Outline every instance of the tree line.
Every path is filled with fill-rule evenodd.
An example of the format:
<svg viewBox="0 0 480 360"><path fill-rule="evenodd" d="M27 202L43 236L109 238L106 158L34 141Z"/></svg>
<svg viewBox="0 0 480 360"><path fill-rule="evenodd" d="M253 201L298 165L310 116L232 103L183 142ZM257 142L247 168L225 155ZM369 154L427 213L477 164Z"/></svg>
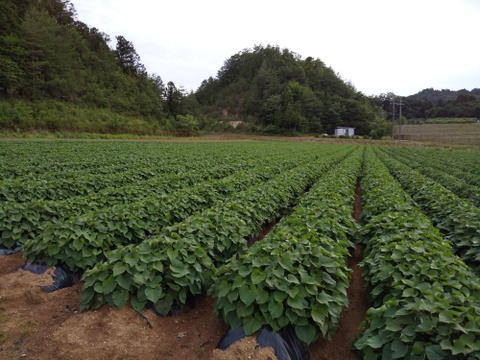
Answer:
<svg viewBox="0 0 480 360"><path fill-rule="evenodd" d="M334 128L342 125L355 127L358 134L365 135L378 125L378 113L368 98L358 91L319 59L308 57L304 59L299 55L289 50L270 45L264 46L258 45L250 49L245 49L227 59L215 78L204 80L194 95L202 108L204 113L233 120L240 119L264 132L279 133L289 132L294 133L333 133Z"/></svg>
<svg viewBox="0 0 480 360"><path fill-rule="evenodd" d="M386 120L390 119L392 93L366 97L319 59L310 57L305 58L288 49L270 45L256 45L249 49L244 49L228 58L215 76L204 80L196 91L188 93L170 80L165 84L159 75L148 73L132 42L120 34L112 38L96 28L89 26L78 19L74 6L70 0L1 0L0 6L0 125L2 129L32 130L27 119L42 120L34 122L34 129L60 130L66 126L59 116L56 122L48 121L56 112L74 122L75 112L83 114L85 118L92 115L91 109L101 109L99 118L109 124L100 131L129 131L140 124L143 129L163 129L179 131L216 130L230 129L229 121L239 121L240 130L276 134L308 133L313 134L332 134L336 126L356 127L356 134L380 137L389 132ZM420 93L403 98L403 114L406 118L469 117L480 118L480 89L458 91L425 89ZM88 127L69 124L69 130L83 129L88 131ZM136 119L127 126L118 126L127 122L127 118ZM90 129L97 132L101 127L91 125Z"/></svg>
<svg viewBox="0 0 480 360"><path fill-rule="evenodd" d="M476 88L470 91L465 89L455 91L447 89L439 90L434 90L432 87L421 91L416 94L405 97L402 97L403 106L402 111L404 116L408 119L423 119L425 120L439 118L473 118L480 119L480 89ZM399 97L392 93L388 93L371 97L373 104L382 108L385 114L391 114L392 110L392 99Z"/></svg>
<svg viewBox="0 0 480 360"><path fill-rule="evenodd" d="M141 118L160 127L174 124L177 115L181 115L186 95L182 88L178 89L172 81L165 85L159 75L147 73L133 44L121 35L115 36L116 44L113 49L109 45L112 40L109 35L78 20L73 4L67 0L1 0L0 6L0 97L3 113L9 112L17 114L23 111L25 116L38 117L39 109L62 107L66 103L74 104L81 107L107 109L114 113L125 116ZM17 128L16 118L9 119L0 116L0 125L5 129ZM55 112L51 110L50 115L54 116Z"/></svg>

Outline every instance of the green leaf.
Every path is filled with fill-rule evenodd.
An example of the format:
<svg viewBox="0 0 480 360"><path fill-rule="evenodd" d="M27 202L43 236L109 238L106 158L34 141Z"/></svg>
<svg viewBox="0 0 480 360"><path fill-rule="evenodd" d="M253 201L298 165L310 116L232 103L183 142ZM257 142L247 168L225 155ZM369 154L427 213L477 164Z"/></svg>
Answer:
<svg viewBox="0 0 480 360"><path fill-rule="evenodd" d="M282 268L283 268L289 272L290 272L294 269L291 268L293 267L291 261L290 256L286 254L281 257L280 257L278 261Z"/></svg>
<svg viewBox="0 0 480 360"><path fill-rule="evenodd" d="M273 293L273 297L275 301L280 303L284 301L288 296L289 295L284 292L280 291L276 291Z"/></svg>
<svg viewBox="0 0 480 360"><path fill-rule="evenodd" d="M465 345L463 341L459 339L455 339L453 343L453 345L452 354L455 355L463 354L463 353L465 349Z"/></svg>
<svg viewBox="0 0 480 360"><path fill-rule="evenodd" d="M290 283L299 284L299 280L292 274L288 274L287 279Z"/></svg>
<svg viewBox="0 0 480 360"><path fill-rule="evenodd" d="M445 323L449 324L453 324L457 322L453 319L453 316L451 312L447 310L446 310L439 312L439 321Z"/></svg>
<svg viewBox="0 0 480 360"><path fill-rule="evenodd" d="M246 278L252 271L250 267L245 266L241 266L238 271L238 273L242 278Z"/></svg>
<svg viewBox="0 0 480 360"><path fill-rule="evenodd" d="M291 307L295 309L303 310L305 307L304 298L300 297L302 296L298 296L294 298L289 297L287 300L287 304Z"/></svg>
<svg viewBox="0 0 480 360"><path fill-rule="evenodd" d="M47 252L49 256L53 256L59 253L60 251L60 247L53 243L49 243L47 248Z"/></svg>
<svg viewBox="0 0 480 360"><path fill-rule="evenodd" d="M172 308L173 302L174 302L172 298L168 293L164 298L158 301L154 304L154 309L159 313L164 316L167 316L168 314Z"/></svg>
<svg viewBox="0 0 480 360"><path fill-rule="evenodd" d="M255 269L251 274L251 279L253 284L258 284L262 282L266 277L266 274L259 269Z"/></svg>
<svg viewBox="0 0 480 360"><path fill-rule="evenodd" d="M407 346L400 340L394 340L391 345L392 355L393 358L396 359L400 358L404 358L404 357L408 351L408 346Z"/></svg>
<svg viewBox="0 0 480 360"><path fill-rule="evenodd" d="M117 284L124 289L128 291L130 288L132 280L131 276L128 274L122 274L117 277L116 278Z"/></svg>
<svg viewBox="0 0 480 360"><path fill-rule="evenodd" d="M94 288L92 287L85 288L85 286L82 291L82 297L80 306L80 310L86 310L90 308L91 301L93 297L95 294Z"/></svg>
<svg viewBox="0 0 480 360"><path fill-rule="evenodd" d="M116 306L120 308L124 306L128 300L129 296L129 294L127 290L123 289L120 289L113 292L112 297L113 302L115 305Z"/></svg>
<svg viewBox="0 0 480 360"><path fill-rule="evenodd" d="M250 335L254 333L260 329L262 325L262 323L258 317L254 316L253 317L249 317L245 319L244 318L243 325L246 335Z"/></svg>
<svg viewBox="0 0 480 360"><path fill-rule="evenodd" d="M412 288L408 288L404 290L402 294L402 297L415 297L416 295L416 290Z"/></svg>
<svg viewBox="0 0 480 360"><path fill-rule="evenodd" d="M172 276L175 277L182 277L186 276L190 274L190 272L186 264L181 263L177 262L175 265L172 263L170 264L170 268L172 271Z"/></svg>
<svg viewBox="0 0 480 360"><path fill-rule="evenodd" d="M117 284L117 283L113 278L109 277L105 279L102 284L103 288L103 292L104 294L108 294L112 292L116 288Z"/></svg>
<svg viewBox="0 0 480 360"><path fill-rule="evenodd" d="M131 253L127 253L124 258L124 260L130 267L134 267L138 261L138 258Z"/></svg>
<svg viewBox="0 0 480 360"><path fill-rule="evenodd" d="M253 314L254 309L253 305L248 306L248 307L240 303L237 305L236 312L239 318L243 318L242 319Z"/></svg>
<svg viewBox="0 0 480 360"><path fill-rule="evenodd" d="M476 339L475 334L471 332L471 333L466 334L462 334L460 337L460 339L464 344L467 347L476 351L479 351L480 349L480 345L478 341L476 341Z"/></svg>
<svg viewBox="0 0 480 360"><path fill-rule="evenodd" d="M337 267L338 265L335 260L335 259L321 255L319 255L318 258L319 263L323 266L328 268L329 267Z"/></svg>
<svg viewBox="0 0 480 360"><path fill-rule="evenodd" d="M317 324L322 325L324 324L326 319L325 314L316 310L317 309L312 309L311 315L313 320L317 323Z"/></svg>
<svg viewBox="0 0 480 360"><path fill-rule="evenodd" d="M426 349L426 355L428 360L442 360L446 358L448 354L444 351L443 351L440 345L431 345L433 346L428 346Z"/></svg>
<svg viewBox="0 0 480 360"><path fill-rule="evenodd" d="M226 280L222 280L219 286L218 287L218 297L225 297L229 295L230 292L231 294L231 285Z"/></svg>
<svg viewBox="0 0 480 360"><path fill-rule="evenodd" d="M387 318L386 323L385 329L389 331L394 332L401 331L403 327L401 320L398 318Z"/></svg>
<svg viewBox="0 0 480 360"><path fill-rule="evenodd" d="M245 305L246 306L248 307L251 303L252 304L255 299L255 292L252 293L252 292L248 286L247 285L243 285L239 290L239 294L240 298Z"/></svg>
<svg viewBox="0 0 480 360"><path fill-rule="evenodd" d="M336 285L336 281L326 272L323 272L322 274L322 278L325 283L332 285Z"/></svg>
<svg viewBox="0 0 480 360"><path fill-rule="evenodd" d="M113 276L116 277L123 273L127 270L127 266L122 262L118 262L114 265L113 270Z"/></svg>
<svg viewBox="0 0 480 360"><path fill-rule="evenodd" d="M72 248L78 251L80 251L81 250L83 246L83 242L80 238L76 238L73 242L72 244Z"/></svg>
<svg viewBox="0 0 480 360"><path fill-rule="evenodd" d="M304 326L295 326L295 330L296 334L300 340L308 344L311 344L319 335L316 329L313 325L308 325Z"/></svg>
<svg viewBox="0 0 480 360"><path fill-rule="evenodd" d="M379 349L384 346L385 342L387 339L381 334L377 335L375 335L369 338L365 341L365 344L375 349Z"/></svg>
<svg viewBox="0 0 480 360"><path fill-rule="evenodd" d="M131 302L131 305L134 309L135 311L140 312L141 312L143 308L144 308L146 304L146 300L139 300L136 295L135 297L132 298L130 304Z"/></svg>
<svg viewBox="0 0 480 360"><path fill-rule="evenodd" d="M256 290L256 294L255 299L257 304L264 304L264 303L268 302L269 296L268 292L263 289L264 288L258 287Z"/></svg>
<svg viewBox="0 0 480 360"><path fill-rule="evenodd" d="M269 307L268 307L270 314L273 319L279 318L283 313L284 307L283 308L283 303L280 302L280 303L274 301L270 301L269 303Z"/></svg>
<svg viewBox="0 0 480 360"><path fill-rule="evenodd" d="M232 291L228 293L227 297L228 301L232 303L236 301L237 300L239 295L238 296L238 291L234 290L232 290Z"/></svg>
<svg viewBox="0 0 480 360"><path fill-rule="evenodd" d="M433 327L433 325L432 321L428 318L422 318L422 323L417 326L416 331L419 332L428 332L432 331Z"/></svg>
<svg viewBox="0 0 480 360"><path fill-rule="evenodd" d="M159 286L158 286L154 288L147 287L145 290L145 293L147 300L151 301L152 303L156 303L161 297L163 294L162 288Z"/></svg>
<svg viewBox="0 0 480 360"><path fill-rule="evenodd" d="M103 294L104 290L103 285L103 283L99 281L96 281L93 288L96 293Z"/></svg>

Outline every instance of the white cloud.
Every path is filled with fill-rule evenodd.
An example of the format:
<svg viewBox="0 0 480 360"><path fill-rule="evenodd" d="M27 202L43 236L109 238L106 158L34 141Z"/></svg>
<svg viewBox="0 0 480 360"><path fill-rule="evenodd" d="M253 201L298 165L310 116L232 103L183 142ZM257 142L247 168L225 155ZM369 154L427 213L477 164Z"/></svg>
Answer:
<svg viewBox="0 0 480 360"><path fill-rule="evenodd" d="M475 45L480 21L480 7L477 0L376 0L298 1L246 0L234 3L216 0L184 0L170 1L138 0L134 2L123 0L73 0L80 20L110 35L114 47L116 35L122 35L133 43L148 71L160 75L165 82L172 81L194 91L204 79L214 76L227 58L245 48L250 48L257 44L270 44L285 47L305 57L319 58L367 95L391 91L401 95L409 95L428 87L453 89L480 87L480 49Z"/></svg>

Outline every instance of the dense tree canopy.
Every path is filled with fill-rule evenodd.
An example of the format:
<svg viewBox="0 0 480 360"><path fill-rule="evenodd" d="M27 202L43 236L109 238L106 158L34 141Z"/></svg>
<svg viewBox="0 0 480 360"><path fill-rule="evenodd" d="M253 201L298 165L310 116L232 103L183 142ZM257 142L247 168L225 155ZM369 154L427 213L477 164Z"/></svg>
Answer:
<svg viewBox="0 0 480 360"><path fill-rule="evenodd" d="M320 60L309 57L304 60L300 56L290 50L268 45L243 50L227 59L215 78L210 78L202 82L195 95L199 102L207 112L214 114L223 114L236 119L252 119L258 125L266 130L277 132L287 131L317 133L323 132L332 133L335 126L344 125L356 127L359 134L368 134L375 119L375 111L368 99L344 81L329 67Z"/></svg>
<svg viewBox="0 0 480 360"><path fill-rule="evenodd" d="M456 91L446 89L440 90L436 90L430 88L423 90L416 94L405 97L402 97L403 107L403 115L408 119L456 118L480 118L480 89L474 89L470 91L464 89ZM392 110L392 104L390 100L397 96L392 93L388 93L377 96L371 98L372 104L382 107L386 114L391 114Z"/></svg>
<svg viewBox="0 0 480 360"><path fill-rule="evenodd" d="M116 37L117 43L115 50L109 47L109 36L77 20L73 5L67 0L2 0L0 6L0 99L21 99L29 101L36 101L48 99L96 106L135 116L142 116L162 123L165 117L163 95L163 83L159 77L148 75L132 43L120 35Z"/></svg>
<svg viewBox="0 0 480 360"><path fill-rule="evenodd" d="M110 36L78 20L73 4L68 0L1 0L0 8L0 100L14 115L8 117L9 128L16 128L12 124L23 116L16 109L14 101L34 104L31 117L37 116L35 108L42 108L41 102L51 102L46 108L56 108L52 105L59 102L87 108L98 108L126 116L143 118L159 127L184 131L202 129L219 129L229 120L240 120L247 124L249 130L271 133L333 133L335 126L352 126L360 136L382 128L382 113L378 111L387 100L380 98L367 98L320 60L309 57L305 59L288 49L282 49L277 46L258 46L243 50L227 59L216 75L203 81L197 90L188 94L182 87L178 87L171 81L164 83L160 76L148 73L132 43L122 35L115 35L116 44L111 44ZM480 113L477 94L472 93L437 102L420 98L405 99L405 114L422 117Z"/></svg>

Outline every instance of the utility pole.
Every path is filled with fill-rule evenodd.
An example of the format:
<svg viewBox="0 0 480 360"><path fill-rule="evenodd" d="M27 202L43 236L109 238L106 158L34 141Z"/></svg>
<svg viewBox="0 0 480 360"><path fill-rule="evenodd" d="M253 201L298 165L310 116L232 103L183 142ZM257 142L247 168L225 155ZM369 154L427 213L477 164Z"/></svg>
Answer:
<svg viewBox="0 0 480 360"><path fill-rule="evenodd" d="M399 107L399 135L398 142L400 145L401 141L401 135L402 117L402 109L403 103L400 97L400 100L398 104L397 104Z"/></svg>
<svg viewBox="0 0 480 360"><path fill-rule="evenodd" d="M392 142L394 139L394 127L395 111L395 98L394 96L391 100L392 104L392 132L391 136Z"/></svg>

